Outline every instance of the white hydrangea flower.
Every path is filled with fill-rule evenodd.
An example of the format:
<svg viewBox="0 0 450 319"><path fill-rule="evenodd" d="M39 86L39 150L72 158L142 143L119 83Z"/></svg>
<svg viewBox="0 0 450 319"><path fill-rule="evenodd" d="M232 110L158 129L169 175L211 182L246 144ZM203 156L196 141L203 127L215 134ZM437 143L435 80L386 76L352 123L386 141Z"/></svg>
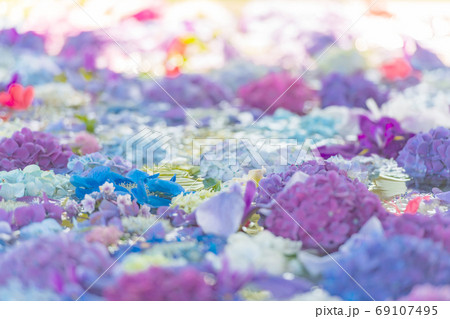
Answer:
<svg viewBox="0 0 450 319"><path fill-rule="evenodd" d="M291 272L295 274L301 274L301 266L295 256L302 246L301 242L294 241L273 235L271 232L265 230L253 236L241 232L231 235L228 239L228 243L221 255L208 254L207 258L212 262L215 267L220 268L225 261L232 270L244 272L251 270L256 271L263 271L273 275L280 275L286 272Z"/></svg>

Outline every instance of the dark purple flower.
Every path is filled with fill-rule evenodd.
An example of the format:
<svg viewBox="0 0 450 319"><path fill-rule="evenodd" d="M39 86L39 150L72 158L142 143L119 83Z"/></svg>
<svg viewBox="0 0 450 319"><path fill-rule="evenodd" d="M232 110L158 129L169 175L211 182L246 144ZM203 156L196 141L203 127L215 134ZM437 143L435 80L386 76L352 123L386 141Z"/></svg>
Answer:
<svg viewBox="0 0 450 319"><path fill-rule="evenodd" d="M345 159L351 159L356 156L361 152L361 148L358 144L354 143L348 143L350 144L336 145L326 145L318 147L317 149L320 154L322 158L327 159L334 156L339 155L340 155Z"/></svg>
<svg viewBox="0 0 450 319"><path fill-rule="evenodd" d="M55 137L50 134L43 132L33 132L26 127L21 130L14 133L11 138L5 138L0 141L0 170L9 171L15 169L22 169L31 164L37 164L43 170L54 170L58 172L65 169L69 158L72 154L69 146L65 145L60 145Z"/></svg>
<svg viewBox="0 0 450 319"><path fill-rule="evenodd" d="M356 180L353 181L333 170L309 177L304 183L298 182L278 194L272 206L272 211L265 221L265 227L276 235L295 240L301 240L305 248L318 248L322 247L328 252L336 251L351 235L357 232L373 215L382 220L386 217L387 213L383 208L379 199L376 195L367 190L365 185Z"/></svg>
<svg viewBox="0 0 450 319"><path fill-rule="evenodd" d="M261 78L244 85L238 91L238 97L243 100L244 105L265 111L269 114L273 114L278 108L283 108L295 113L302 115L308 113L317 99L317 92L311 88L301 79L297 79L287 72L280 72L278 73L270 73ZM310 103L309 107L306 102Z"/></svg>
<svg viewBox="0 0 450 319"><path fill-rule="evenodd" d="M371 120L366 116L360 116L360 125L361 133L358 138L362 151L365 155L376 154L388 158L396 158L399 152L404 146L406 143L414 134L405 132L400 125L395 119L387 117L383 117L376 122Z"/></svg>
<svg viewBox="0 0 450 319"><path fill-rule="evenodd" d="M380 91L376 84L366 79L362 74L358 73L349 76L338 73L332 73L323 78L322 83L322 88L320 92L321 103L322 107L333 106L346 106L351 108L355 107L367 109L366 100L372 99L380 106L387 101L387 92Z"/></svg>
<svg viewBox="0 0 450 319"><path fill-rule="evenodd" d="M406 173L413 178L417 186L425 187L429 186L443 189L450 186L450 129L440 127L425 133L421 133L409 139L404 148L401 150L397 159L398 164L405 169Z"/></svg>

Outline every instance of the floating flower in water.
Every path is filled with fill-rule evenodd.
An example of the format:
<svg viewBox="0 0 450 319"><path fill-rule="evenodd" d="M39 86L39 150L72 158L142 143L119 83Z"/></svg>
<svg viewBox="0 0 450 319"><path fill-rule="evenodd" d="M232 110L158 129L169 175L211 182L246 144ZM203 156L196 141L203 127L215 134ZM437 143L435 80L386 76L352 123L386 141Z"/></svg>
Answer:
<svg viewBox="0 0 450 319"><path fill-rule="evenodd" d="M364 155L377 154L389 158L396 158L399 152L404 146L406 143L414 134L405 132L394 118L383 117L377 121L372 121L366 116L360 116L360 125L361 133L358 137L361 150Z"/></svg>
<svg viewBox="0 0 450 319"><path fill-rule="evenodd" d="M406 213L400 216L390 215L387 219L383 221L383 228L384 226L386 236L390 237L398 235L407 235L422 238L426 238L441 244L446 250L450 252L450 216L445 215L438 213L432 216L427 216L419 214L413 215Z"/></svg>
<svg viewBox="0 0 450 319"><path fill-rule="evenodd" d="M215 265L221 267L226 259L227 266L231 269L242 273L254 271L259 271L274 275L281 275L287 272L301 274L301 266L295 256L302 246L301 242L296 242L281 237L277 237L270 232L266 230L252 236L240 232L229 236L225 247L223 253L218 256L214 254L210 254L206 258L212 261Z"/></svg>
<svg viewBox="0 0 450 319"><path fill-rule="evenodd" d="M390 81L396 81L394 80L404 79L411 75L413 71L413 70L411 66L407 60L403 58L399 58L392 60L385 63L381 66L381 71L384 77Z"/></svg>
<svg viewBox="0 0 450 319"><path fill-rule="evenodd" d="M322 107L335 106L346 106L352 108L362 108L367 109L367 105L366 103L368 99L372 99L380 106L387 101L387 93L380 91L376 84L364 78L362 74L358 73L348 76L337 73L332 73L322 79L322 88L320 92L321 103Z"/></svg>
<svg viewBox="0 0 450 319"><path fill-rule="evenodd" d="M33 286L40 289L49 290L59 294L62 298L77 299L113 262L106 249L98 244L91 244L71 234L66 233L41 237L24 242L14 247L3 254L0 263L2 271L0 275L0 283L4 285L11 280L17 279L26 286ZM89 294L99 294L102 286L102 279L89 289ZM109 274L105 274L106 279Z"/></svg>
<svg viewBox="0 0 450 319"><path fill-rule="evenodd" d="M212 285L207 283L205 274L192 267L176 268L168 268L152 267L147 270L139 273L123 275L115 285L106 289L105 295L108 300L161 301L206 301L215 299L215 293Z"/></svg>
<svg viewBox="0 0 450 319"><path fill-rule="evenodd" d="M208 78L204 75L198 74L183 74L174 78L166 78L160 81L160 85L165 88L162 91L160 86L154 84L146 91L146 96L153 101L164 102L171 104L175 106L179 103L184 107L199 107L208 108L216 106L221 102L230 100L230 97L226 91L218 84Z"/></svg>
<svg viewBox="0 0 450 319"><path fill-rule="evenodd" d="M0 104L9 108L13 110L25 110L31 105L34 95L34 89L30 86L25 88L19 84L14 83L10 86L7 92L0 92Z"/></svg>
<svg viewBox="0 0 450 319"><path fill-rule="evenodd" d="M281 192L294 174L297 172L303 172L309 175L324 174L328 171L336 171L345 176L345 171L339 169L335 164L325 161L320 162L312 160L297 166L293 165L289 166L287 170L281 173L273 173L264 178L260 182L260 186L257 190L257 195L255 199L256 203L261 204L267 204Z"/></svg>
<svg viewBox="0 0 450 319"><path fill-rule="evenodd" d="M91 193L100 191L100 187L107 182L113 184L116 193L128 194L133 196L141 204L148 204L154 207L165 206L169 205L172 198L185 191L183 188L175 182L175 177L170 181L162 180L158 178L158 174L151 176L141 171L135 170L131 171L125 176L112 172L110 168L105 166L98 166L90 170L86 176L74 175L71 178L71 182L76 188L76 194L79 199Z"/></svg>
<svg viewBox="0 0 450 319"><path fill-rule="evenodd" d="M216 194L210 190L201 190L193 193L183 193L173 198L171 202L171 207L178 207L182 209L187 213L191 213L203 202Z"/></svg>
<svg viewBox="0 0 450 319"><path fill-rule="evenodd" d="M7 172L8 171L0 171L0 196L8 200L16 199L26 196L43 196L44 192L49 198L56 199L60 199L71 195L74 189L70 182L70 178L66 175L56 174L51 171L43 171L36 165L31 165L26 167L22 170L18 169Z"/></svg>
<svg viewBox="0 0 450 319"><path fill-rule="evenodd" d="M412 177L417 186L428 187L433 187L444 188L450 186L450 129L440 127L425 133L421 133L408 140L405 146L400 152L397 161L401 167L403 167L408 175Z"/></svg>
<svg viewBox="0 0 450 319"><path fill-rule="evenodd" d="M419 285L415 286L409 294L399 299L403 301L450 301L450 285L441 286L441 285L434 286L429 284L425 284L423 285Z"/></svg>
<svg viewBox="0 0 450 319"><path fill-rule="evenodd" d="M301 240L305 248L324 249L328 252L337 250L350 236L359 231L362 226L374 215L383 220L387 214L376 195L368 191L365 185L356 180L353 181L333 170L320 174L311 176L304 182L297 182L277 195L272 206L272 211L266 220L265 227L276 235L295 240ZM300 223L301 227L296 223Z"/></svg>
<svg viewBox="0 0 450 319"><path fill-rule="evenodd" d="M410 293L415 286L421 284L448 285L450 276L450 254L439 245L430 240L406 236L395 236L388 239L383 238L362 240L354 247L349 248L341 255L333 256L341 266L337 266L334 262L322 273L323 279L323 287L332 294L340 296L345 300L369 300L373 298L378 301L389 300L395 300ZM347 274L343 272L342 268L346 269ZM355 285L356 280L361 286Z"/></svg>
<svg viewBox="0 0 450 319"><path fill-rule="evenodd" d="M316 91L311 88L301 79L297 79L286 72L281 73L270 73L260 79L258 79L243 86L238 91L238 95L243 101L245 105L267 111L268 114L272 114L279 108L283 108L300 115L308 113L317 99Z"/></svg>
<svg viewBox="0 0 450 319"><path fill-rule="evenodd" d="M37 164L42 170L50 170L61 171L65 169L69 158L72 154L70 148L65 145L60 145L55 137L47 133L41 132L33 132L26 127L21 130L14 133L11 138L5 138L0 141L0 155L2 159L0 161L0 169L6 171L10 171L17 168L22 169L31 164Z"/></svg>
<svg viewBox="0 0 450 319"><path fill-rule="evenodd" d="M85 237L87 242L98 242L106 246L112 245L116 243L120 238L122 234L122 232L115 226L94 226Z"/></svg>
<svg viewBox="0 0 450 319"><path fill-rule="evenodd" d="M75 136L74 145L75 149L79 149L79 150L83 156L84 155L94 153L100 150L101 148L98 141L97 137L95 135L85 132L80 132Z"/></svg>

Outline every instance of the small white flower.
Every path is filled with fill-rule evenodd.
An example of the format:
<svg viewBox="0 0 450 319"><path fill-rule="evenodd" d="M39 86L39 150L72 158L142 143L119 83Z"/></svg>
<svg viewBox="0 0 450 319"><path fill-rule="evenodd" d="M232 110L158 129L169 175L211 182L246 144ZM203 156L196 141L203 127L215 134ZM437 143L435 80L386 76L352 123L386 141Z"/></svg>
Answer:
<svg viewBox="0 0 450 319"><path fill-rule="evenodd" d="M84 199L81 202L81 203L83 207L83 211L85 212L92 213L95 209L95 202L96 202L94 198L89 195L85 195Z"/></svg>
<svg viewBox="0 0 450 319"><path fill-rule="evenodd" d="M107 195L111 195L114 192L115 188L113 184L108 182L106 182L101 186L99 187L101 192Z"/></svg>

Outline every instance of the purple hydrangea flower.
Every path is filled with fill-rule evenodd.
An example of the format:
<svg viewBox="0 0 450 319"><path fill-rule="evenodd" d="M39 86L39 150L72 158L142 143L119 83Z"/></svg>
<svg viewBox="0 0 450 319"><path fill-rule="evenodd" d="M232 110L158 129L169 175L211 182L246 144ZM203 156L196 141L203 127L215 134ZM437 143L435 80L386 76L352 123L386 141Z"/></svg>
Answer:
<svg viewBox="0 0 450 319"><path fill-rule="evenodd" d="M14 133L11 138L5 138L0 141L0 170L9 171L16 169L22 169L31 164L37 164L43 170L55 170L55 172L61 171L65 169L69 158L72 154L70 147L66 145L60 145L55 137L50 134L43 132L34 132L24 127L22 130Z"/></svg>
<svg viewBox="0 0 450 319"><path fill-rule="evenodd" d="M41 289L48 289L56 292L71 299L77 299L113 262L106 248L100 244L96 243L92 244L88 243L81 238L77 238L73 234L62 233L54 235L45 236L29 240L13 247L2 255L0 259L0 286L15 278L20 281L26 286L34 286ZM89 293L100 294L104 281L109 277L107 273L94 286L90 288Z"/></svg>
<svg viewBox="0 0 450 319"><path fill-rule="evenodd" d="M208 78L204 75L198 74L183 74L175 78L165 78L160 81L160 85L164 88L167 93L162 90L161 87L153 83L147 91L146 95L150 100L160 102L165 102L176 106L176 102L180 103L183 107L199 107L208 108L216 106L221 102L231 100L231 98L227 92L218 84Z"/></svg>
<svg viewBox="0 0 450 319"><path fill-rule="evenodd" d="M379 199L376 195L368 191L365 185L356 180L353 181L335 171L329 171L322 174L311 176L304 183L298 182L277 195L272 207L272 211L265 221L266 228L278 236L302 241L305 248L319 248L319 243L328 253L337 250L350 236L359 231L362 226L373 216L377 216L382 221L388 213L383 208ZM302 225L303 229L296 224ZM309 235L304 230L308 231Z"/></svg>
<svg viewBox="0 0 450 319"><path fill-rule="evenodd" d="M358 73L348 76L338 73L332 73L322 79L322 88L320 92L321 103L322 107L333 106L342 106L362 108L367 108L366 101L371 98L380 106L387 101L387 92L381 92L376 84L366 79L362 74Z"/></svg>
<svg viewBox="0 0 450 319"><path fill-rule="evenodd" d="M45 51L45 46L44 37L41 36L31 31L21 34L18 33L16 29L12 28L10 29L5 29L0 31L0 43L8 47L14 47L14 49L27 49L33 51L34 53L43 52Z"/></svg>
<svg viewBox="0 0 450 319"><path fill-rule="evenodd" d="M119 278L118 282L114 285L107 288L104 294L108 300L113 300L122 301L126 300L137 301L205 301L214 300L214 291L212 286L205 281L205 275L198 270L192 267L180 268L181 269L171 268L151 267L145 271L134 274L126 274Z"/></svg>
<svg viewBox="0 0 450 319"><path fill-rule="evenodd" d="M417 214L405 214L400 216L394 215L389 215L383 222L383 226L386 236L390 237L397 235L408 235L420 238L427 238L442 244L445 249L450 252L450 216L438 213L432 216L429 216Z"/></svg>
<svg viewBox="0 0 450 319"><path fill-rule="evenodd" d="M323 279L323 286L330 294L339 296L346 300L371 300L372 296L376 301L389 300L395 300L410 293L414 286L421 284L446 285L450 284L450 254L441 246L430 240L406 236L395 236L388 239L383 238L363 241L337 259L341 268L334 262L322 273ZM367 292L363 291L355 282L359 283ZM342 272L342 268L349 273Z"/></svg>
<svg viewBox="0 0 450 319"><path fill-rule="evenodd" d="M336 171L341 174L346 175L345 171L341 170L333 163L324 161L320 162L312 160L304 163L298 166L293 165L288 168L285 172L279 173L274 173L270 174L264 178L259 182L260 187L257 190L257 194L255 200L256 203L261 204L266 204L270 202L278 193L282 191L285 186L289 181L294 174L299 171L303 172L309 175L323 174L329 171Z"/></svg>
<svg viewBox="0 0 450 319"><path fill-rule="evenodd" d="M240 97L245 105L265 111L269 114L273 114L278 108L283 108L297 114L304 115L311 109L313 104L317 99L317 92L311 88L301 79L297 80L287 72L272 73L272 72L259 79L251 82L241 87L238 91L238 97ZM308 107L307 102L311 102Z"/></svg>
<svg viewBox="0 0 450 319"><path fill-rule="evenodd" d="M431 186L441 188L445 188L450 186L450 129L440 127L425 133L421 133L408 140L404 148L401 150L397 159L399 166L403 167L408 175L414 178L417 186Z"/></svg>

